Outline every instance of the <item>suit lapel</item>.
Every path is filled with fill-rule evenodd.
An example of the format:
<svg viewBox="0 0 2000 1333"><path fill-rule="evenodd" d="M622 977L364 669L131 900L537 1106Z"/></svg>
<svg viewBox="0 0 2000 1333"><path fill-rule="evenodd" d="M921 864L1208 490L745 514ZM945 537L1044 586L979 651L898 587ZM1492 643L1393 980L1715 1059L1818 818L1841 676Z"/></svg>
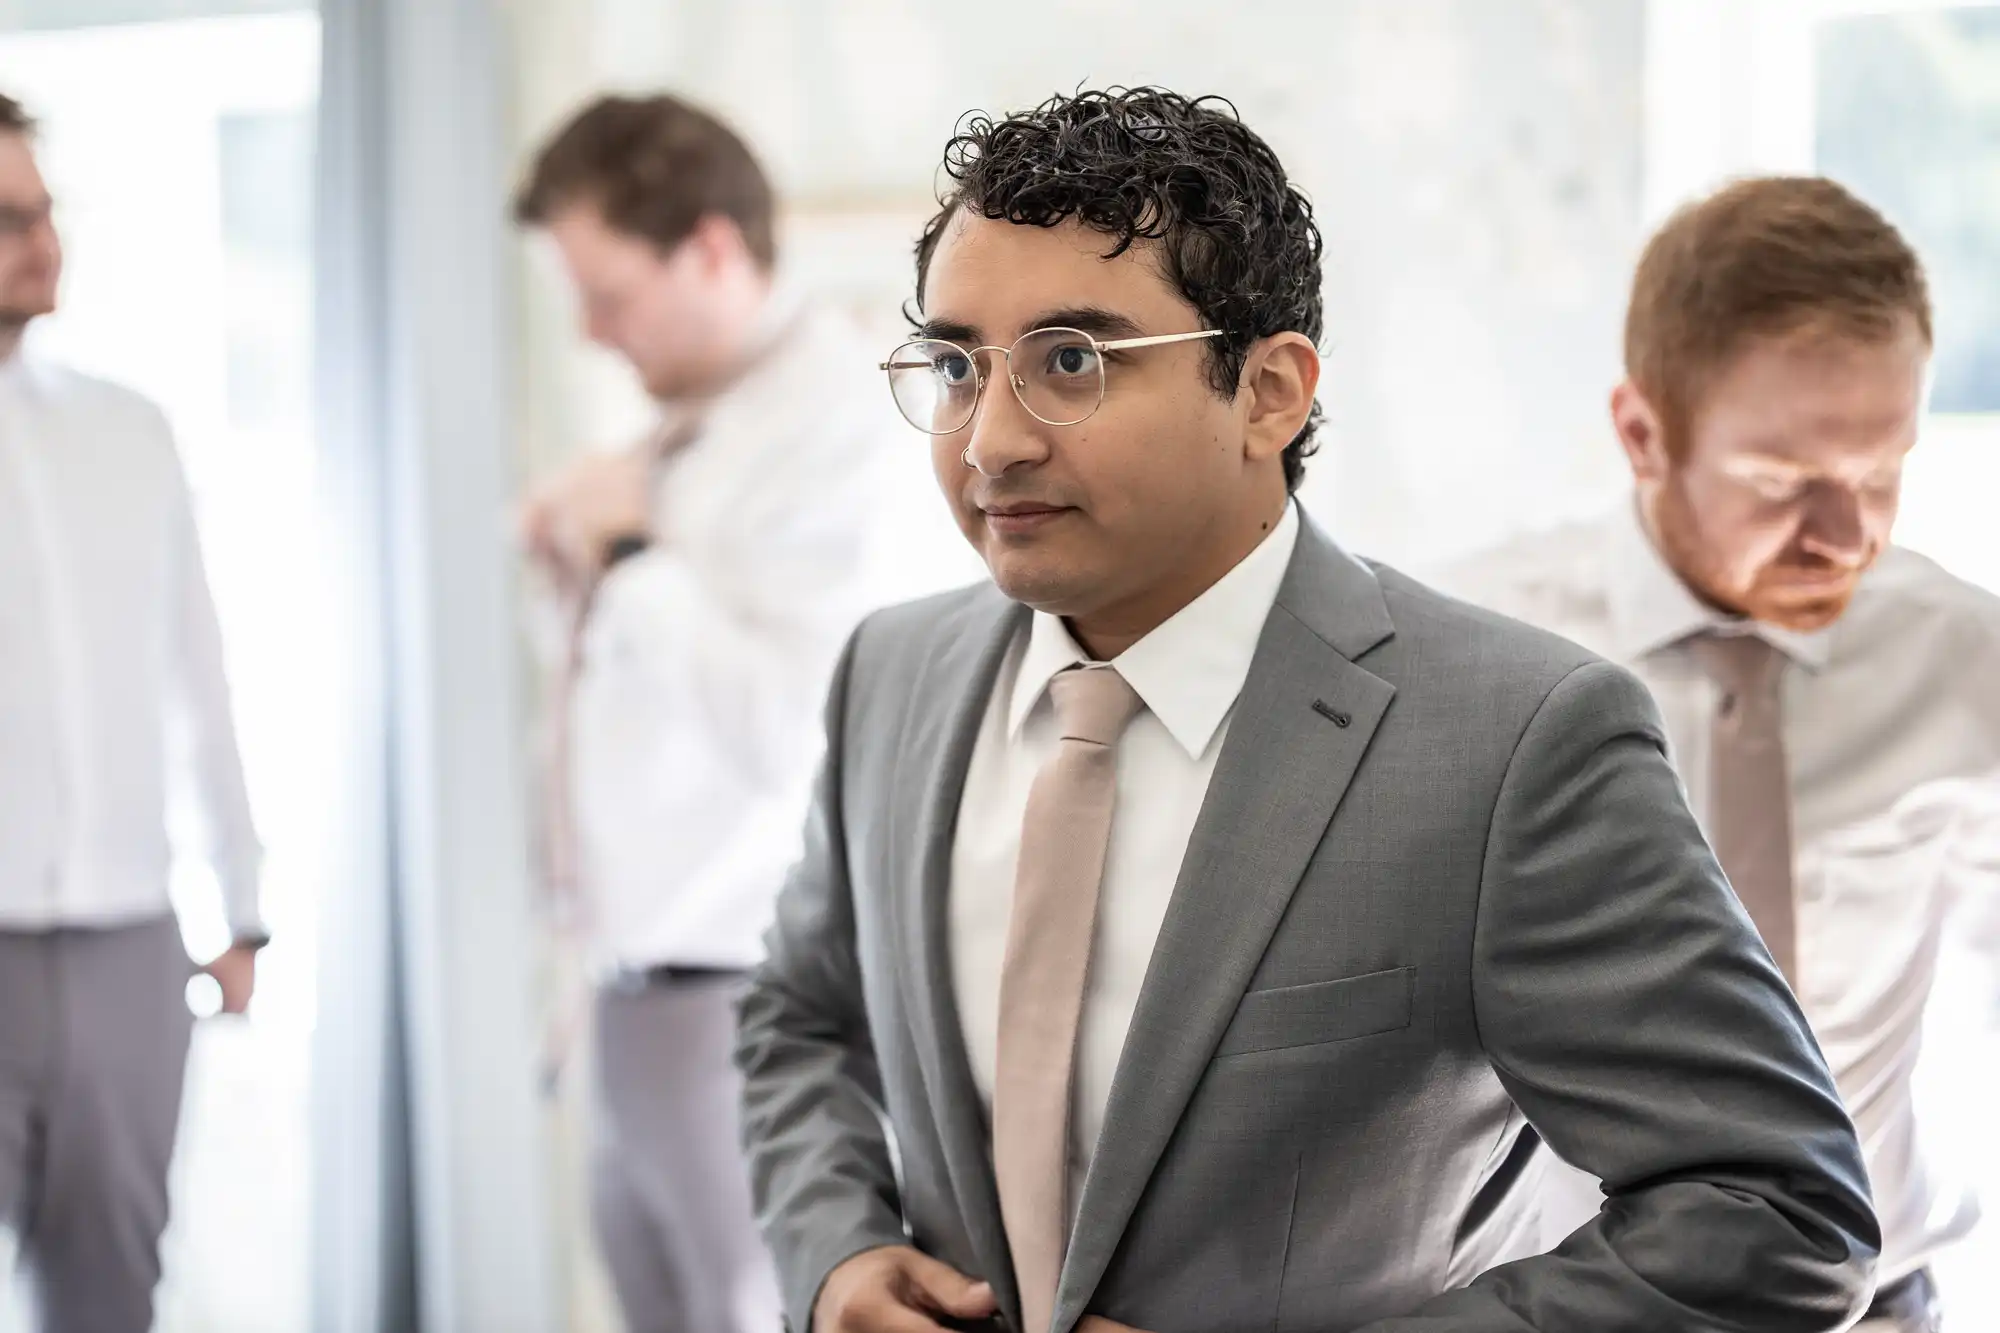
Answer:
<svg viewBox="0 0 2000 1333"><path fill-rule="evenodd" d="M1374 576L1307 523L1262 636L1185 856L1113 1081L1102 1130L1089 1169L1058 1298L1057 1330L1066 1330L1083 1315L1221 1036L1395 693L1391 685L1353 662L1394 632Z"/></svg>
<svg viewBox="0 0 2000 1333"><path fill-rule="evenodd" d="M991 1165L986 1120L969 1065L955 995L948 934L950 872L957 817L967 772L998 671L1027 613L992 590L966 609L948 647L928 663L908 703L891 813L892 883L899 975L920 1065L955 1198L982 1271L1018 1327L1018 1304Z"/></svg>

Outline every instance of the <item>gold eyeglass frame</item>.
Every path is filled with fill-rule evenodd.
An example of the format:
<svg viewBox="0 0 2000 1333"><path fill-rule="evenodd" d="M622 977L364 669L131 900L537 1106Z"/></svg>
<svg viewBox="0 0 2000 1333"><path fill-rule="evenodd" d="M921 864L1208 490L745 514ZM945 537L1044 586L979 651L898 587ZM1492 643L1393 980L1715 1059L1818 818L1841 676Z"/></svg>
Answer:
<svg viewBox="0 0 2000 1333"><path fill-rule="evenodd" d="M935 429L912 422L897 398L898 413L915 428L933 436L952 435L972 424L988 383L979 359L980 352L997 351L1008 360L1008 382L1023 409L1043 424L1060 427L1081 424L1101 409L1109 378L1101 355L1106 352L1182 343L1221 336L1224 331L1217 329L1109 340L1102 340L1082 330L1064 326L1051 326L1027 331L1010 346L982 345L969 349L949 339L929 338L912 339L898 346L878 368L891 378L895 371L934 368L934 361L899 362L898 358L906 349L923 344L942 344L965 355L975 374L975 392L963 421L946 430ZM1035 411L1025 398L1025 380L1012 370L1012 352L1028 339L1053 333L1070 333L1090 344L1097 357L1099 392L1089 411L1069 421L1052 421ZM892 400L896 398L891 379Z"/></svg>

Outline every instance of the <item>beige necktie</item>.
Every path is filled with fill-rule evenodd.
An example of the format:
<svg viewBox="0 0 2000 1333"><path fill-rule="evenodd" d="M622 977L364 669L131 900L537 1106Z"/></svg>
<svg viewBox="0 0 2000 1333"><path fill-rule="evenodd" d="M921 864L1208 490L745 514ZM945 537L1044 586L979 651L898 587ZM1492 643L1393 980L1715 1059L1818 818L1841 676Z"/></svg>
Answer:
<svg viewBox="0 0 2000 1333"><path fill-rule="evenodd" d="M1797 983L1796 912L1790 783L1782 731L1781 689L1784 655L1759 636L1708 633L1691 642L1698 661L1717 689L1717 703L1711 730L1707 829L1720 863L1788 983Z"/></svg>
<svg viewBox="0 0 2000 1333"><path fill-rule="evenodd" d="M585 643L596 591L596 578L551 568L552 591L567 612L564 654L549 684L543 730L540 783L542 883L545 905L558 932L574 943L588 936L597 924L581 871L576 811L573 802L573 761L576 696L585 665ZM591 990L585 969L575 965L569 985L558 983L543 1043L541 1084L550 1094L556 1090L587 1015ZM700 431L700 419L691 417L660 431L641 447L651 452L655 466L667 463L689 445Z"/></svg>
<svg viewBox="0 0 2000 1333"><path fill-rule="evenodd" d="M566 926L586 930L590 914L581 883L572 785L575 698L584 668L584 648L600 572L587 575L561 569L550 570L552 590L567 612L564 654L548 686L542 757L542 839L543 883L553 914ZM660 430L638 448L651 454L655 468L665 465L687 447L699 433L700 418L690 417Z"/></svg>
<svg viewBox="0 0 2000 1333"><path fill-rule="evenodd" d="M1079 1024L1116 792L1116 743L1143 703L1114 668L1065 670L1049 683L1061 740L1032 783L1024 818L1015 888L1002 972L993 1116L993 1152L1002 1213L1023 1306L1026 1333L1046 1333L1052 1322L1069 1221L1068 1176L1073 1075Z"/></svg>

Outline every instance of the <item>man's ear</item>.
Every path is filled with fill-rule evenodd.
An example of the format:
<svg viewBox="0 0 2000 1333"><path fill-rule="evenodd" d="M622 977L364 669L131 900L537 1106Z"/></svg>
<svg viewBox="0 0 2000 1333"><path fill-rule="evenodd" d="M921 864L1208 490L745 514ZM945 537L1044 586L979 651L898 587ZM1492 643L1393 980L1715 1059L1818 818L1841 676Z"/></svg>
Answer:
<svg viewBox="0 0 2000 1333"><path fill-rule="evenodd" d="M1239 381L1238 393L1244 404L1246 427L1245 452L1248 460L1262 462L1278 458L1303 428L1312 411L1322 366L1317 347L1302 333L1284 332L1260 340L1251 348Z"/></svg>
<svg viewBox="0 0 2000 1333"><path fill-rule="evenodd" d="M1656 486L1668 478L1672 462L1663 421L1658 411L1634 383L1627 378L1613 389L1610 400L1612 422L1636 481L1642 489Z"/></svg>

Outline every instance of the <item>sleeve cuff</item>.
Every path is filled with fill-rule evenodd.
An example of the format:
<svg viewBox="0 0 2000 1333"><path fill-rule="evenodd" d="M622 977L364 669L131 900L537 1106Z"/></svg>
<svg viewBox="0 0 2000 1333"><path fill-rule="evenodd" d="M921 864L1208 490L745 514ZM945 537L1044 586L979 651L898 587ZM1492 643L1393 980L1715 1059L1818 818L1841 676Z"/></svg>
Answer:
<svg viewBox="0 0 2000 1333"><path fill-rule="evenodd" d="M260 908L261 853L253 853L246 856L235 858L227 865L218 867L227 923L233 940L261 939L268 942L269 932Z"/></svg>

